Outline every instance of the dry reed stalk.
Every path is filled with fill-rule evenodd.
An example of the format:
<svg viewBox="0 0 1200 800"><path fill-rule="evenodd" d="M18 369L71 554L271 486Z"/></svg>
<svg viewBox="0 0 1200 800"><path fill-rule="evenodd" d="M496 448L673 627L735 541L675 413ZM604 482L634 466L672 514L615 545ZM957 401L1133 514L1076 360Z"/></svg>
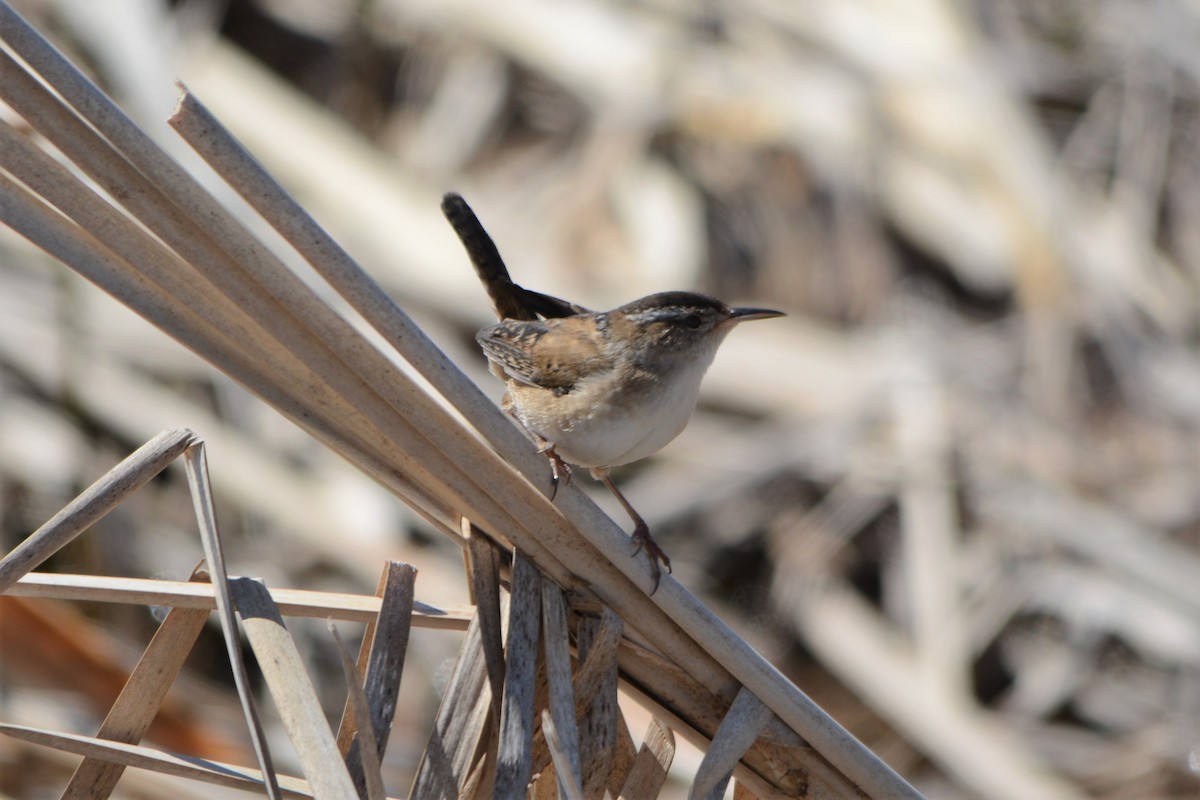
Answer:
<svg viewBox="0 0 1200 800"><path fill-rule="evenodd" d="M325 718L313 685L294 642L288 633L282 617L262 582L251 578L234 578L226 581L231 599L236 604L244 633L255 655L257 663L305 774L316 796L347 800L357 800L358 795L353 782L337 748L336 739Z"/></svg>
<svg viewBox="0 0 1200 800"><path fill-rule="evenodd" d="M136 744L145 736L176 675L182 670L184 663L209 616L208 610L172 608L163 621L106 717L96 735L100 739ZM97 759L85 758L76 769L62 796L66 800L107 797L115 786L125 768L121 765ZM195 582L209 582L209 574L198 568L190 579Z"/></svg>
<svg viewBox="0 0 1200 800"><path fill-rule="evenodd" d="M90 576L84 575L32 573L22 576L5 594L21 597L33 597L69 601L131 604L211 611L215 609L214 590L211 586L181 581ZM379 616L383 603L381 598L350 594L276 588L271 590L272 599L286 616L318 618L373 624ZM414 626L428 629L465 631L475 610L469 606L436 606L414 600L411 621Z"/></svg>
<svg viewBox="0 0 1200 800"><path fill-rule="evenodd" d="M348 747L345 755L355 766L343 763L342 754L275 600L259 580L228 577L209 484L203 443L188 431L168 431L151 441L95 483L47 527L0 561L0 573L24 580L24 576L49 545L61 546L109 511L164 468L164 452L183 459L206 562L212 568L205 605L172 608L94 738L69 736L8 725L1 730L10 735L86 756L67 788L65 796L103 800L113 790L124 766L131 765L212 783L227 783L233 776L212 762L193 760L192 768L181 770L176 757L137 747L214 606L221 623L238 692L260 766L261 785L270 797L282 797L281 779L291 793L306 791L298 782L274 774L240 649L239 629L233 613L235 606L268 688L315 796L354 799L361 793L377 800L383 797L379 765L380 749L391 723L413 606L411 568L390 563L373 621L366 690L360 685L355 667L344 654L350 685L350 699L363 726L357 730L359 747ZM92 596L118 600L129 581L91 579ZM177 585L175 592L157 592L160 596L196 598L196 592L180 592ZM81 582L51 578L42 584L61 587ZM239 780L255 780L249 772L241 771ZM37 590L36 582L24 581L25 588ZM334 643L344 652L335 630Z"/></svg>
<svg viewBox="0 0 1200 800"><path fill-rule="evenodd" d="M260 771L243 766L180 756L137 745L132 745L93 737L43 730L26 726L0 724L0 733L22 740L82 756L139 768L209 784L251 791L263 792L267 785ZM278 776L281 797L314 798L313 789L307 781L292 777Z"/></svg>
<svg viewBox="0 0 1200 800"><path fill-rule="evenodd" d="M246 666L246 660L242 650L234 608L233 584L226 568L208 473L207 462L203 444L187 431L190 447L182 453L207 566L211 576L216 610L233 673L234 680L250 733L256 757L265 782L268 796L273 800L279 797L280 791Z"/></svg>
<svg viewBox="0 0 1200 800"><path fill-rule="evenodd" d="M371 708L356 668L335 625L329 620L328 629L333 638L341 660L344 676L349 688L347 703L358 719L371 721L356 732L359 745L352 753L345 753L345 766L358 795L369 800L383 800L385 794L381 773L381 749L375 737L375 726L372 720Z"/></svg>
<svg viewBox="0 0 1200 800"><path fill-rule="evenodd" d="M338 729L337 742L360 796L373 778L377 778L397 709L397 700L414 612L414 591L416 570L408 565L391 560L381 575L377 593L381 602L380 613L364 634L357 667L346 678L352 689Z"/></svg>

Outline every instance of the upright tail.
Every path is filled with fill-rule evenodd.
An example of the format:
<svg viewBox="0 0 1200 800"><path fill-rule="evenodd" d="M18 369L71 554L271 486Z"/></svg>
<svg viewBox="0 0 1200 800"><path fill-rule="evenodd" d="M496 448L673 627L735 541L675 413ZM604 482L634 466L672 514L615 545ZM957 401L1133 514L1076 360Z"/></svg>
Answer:
<svg viewBox="0 0 1200 800"><path fill-rule="evenodd" d="M590 313L588 309L561 299L526 289L514 283L494 242L470 207L461 195L452 192L444 195L441 206L443 213L459 237L491 299L499 319L536 320L539 316L549 318L570 316L582 313Z"/></svg>

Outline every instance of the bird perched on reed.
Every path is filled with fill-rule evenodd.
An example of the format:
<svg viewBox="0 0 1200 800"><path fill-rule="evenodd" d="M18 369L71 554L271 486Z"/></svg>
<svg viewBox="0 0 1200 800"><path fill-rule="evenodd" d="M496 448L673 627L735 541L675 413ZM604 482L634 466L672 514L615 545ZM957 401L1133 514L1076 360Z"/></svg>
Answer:
<svg viewBox="0 0 1200 800"><path fill-rule="evenodd" d="M650 295L603 313L514 284L496 246L465 200L452 192L443 198L442 211L460 238L494 305L500 323L480 330L476 337L495 375L507 384L502 408L517 420L551 462L553 489L570 480L570 464L585 467L610 490L634 522L634 555L644 549L650 557L654 593L661 579L660 563L670 571L670 560L650 535L648 526L621 493L610 476L610 469L648 457L673 440L685 427L695 407L702 378L726 335L740 322L781 316L782 312L758 308L732 308L717 299L691 292L671 291Z"/></svg>

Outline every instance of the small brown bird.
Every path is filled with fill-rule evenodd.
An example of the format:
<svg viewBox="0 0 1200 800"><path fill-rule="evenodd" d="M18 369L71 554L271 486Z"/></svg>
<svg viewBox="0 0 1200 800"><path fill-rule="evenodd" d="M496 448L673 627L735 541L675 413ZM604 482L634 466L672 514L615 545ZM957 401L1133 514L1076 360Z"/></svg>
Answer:
<svg viewBox="0 0 1200 800"><path fill-rule="evenodd" d="M782 312L756 308L730 308L718 300L696 293L676 291L651 295L606 312L595 312L573 303L523 288L512 281L493 241L462 197L451 192L443 198L442 209L464 245L502 321L478 332L476 337L494 372L508 387L501 407L519 422L551 462L553 487L570 480L569 463L585 467L615 495L634 523L634 555L644 549L650 557L654 592L661 578L660 562L670 570L670 560L650 536L648 526L614 485L608 470L652 455L676 437L686 425L696 405L700 382L727 333L740 322L782 316Z"/></svg>

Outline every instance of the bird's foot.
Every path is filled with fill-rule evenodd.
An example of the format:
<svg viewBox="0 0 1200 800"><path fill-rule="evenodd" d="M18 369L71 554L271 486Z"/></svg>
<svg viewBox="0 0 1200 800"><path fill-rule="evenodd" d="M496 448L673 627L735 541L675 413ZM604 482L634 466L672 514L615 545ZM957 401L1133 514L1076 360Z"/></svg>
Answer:
<svg viewBox="0 0 1200 800"><path fill-rule="evenodd" d="M665 566L669 574L671 570L670 559L651 537L648 526L643 522L637 525L631 536L634 546L631 556L635 556L644 550L650 559L653 584L650 594L652 595L656 592L660 582L662 573L659 565Z"/></svg>
<svg viewBox="0 0 1200 800"><path fill-rule="evenodd" d="M553 443L543 442L539 447L538 452L546 456L551 463L551 480L552 488L550 499L554 500L560 485L564 486L569 485L572 476L571 467L556 453Z"/></svg>

